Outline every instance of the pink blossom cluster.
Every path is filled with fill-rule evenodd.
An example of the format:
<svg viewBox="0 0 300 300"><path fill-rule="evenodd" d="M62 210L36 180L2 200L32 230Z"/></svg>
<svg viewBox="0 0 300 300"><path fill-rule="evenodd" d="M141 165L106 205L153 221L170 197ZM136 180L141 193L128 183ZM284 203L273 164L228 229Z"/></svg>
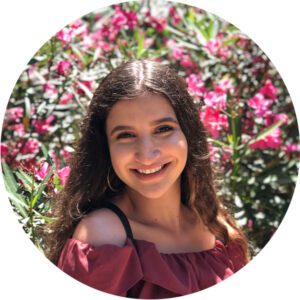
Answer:
<svg viewBox="0 0 300 300"><path fill-rule="evenodd" d="M87 29L84 23L81 19L78 19L67 27L66 27L59 31L56 35L57 39L61 41L64 44L70 43L74 37L80 37L86 35L87 31Z"/></svg>
<svg viewBox="0 0 300 300"><path fill-rule="evenodd" d="M205 43L204 47L208 52L210 54L220 58L222 61L226 61L229 57L230 55L230 51L228 47L229 46L222 46L223 42L223 35L221 34L219 34L216 38L209 40Z"/></svg>
<svg viewBox="0 0 300 300"><path fill-rule="evenodd" d="M32 120L32 124L34 127L36 132L40 134L42 134L47 133L52 131L54 127L51 124L55 119L54 115L51 115L46 118L47 119L41 120Z"/></svg>
<svg viewBox="0 0 300 300"><path fill-rule="evenodd" d="M204 125L209 131L212 137L215 138L219 137L221 131L228 129L228 123L227 116L223 112L226 108L226 102L227 98L226 93L228 90L232 89L232 82L229 80L224 80L215 86L215 90L211 91L206 88L200 74L190 74L186 80L188 89L193 96L204 101L205 105L204 109L200 113L200 117Z"/></svg>
<svg viewBox="0 0 300 300"><path fill-rule="evenodd" d="M127 11L122 9L120 5L115 6L114 14L111 18L103 22L100 28L95 31L85 35L82 40L82 49L85 51L92 48L100 50L100 53L104 53L114 50L117 46L115 45L115 41L122 28L123 29L127 29L132 30L137 26L138 22L137 16L134 11Z"/></svg>
<svg viewBox="0 0 300 300"><path fill-rule="evenodd" d="M282 139L281 138L282 132L280 128L276 128L273 130L266 136L253 143L252 143L248 146L252 149L276 149L280 147L282 143Z"/></svg>
<svg viewBox="0 0 300 300"><path fill-rule="evenodd" d="M272 106L277 100L277 89L270 80L267 80L256 95L248 100L248 106L254 110L254 115L248 114L252 118L258 117L263 119L264 126L267 128L281 121L281 124L288 122L288 117L285 113L276 114L271 110ZM256 141L249 144L251 149L279 149L282 145L282 130L279 128L274 128L269 134Z"/></svg>
<svg viewBox="0 0 300 300"><path fill-rule="evenodd" d="M174 25L174 26L178 26L181 21L181 17L180 16L176 10L174 6L170 6L169 11L170 18Z"/></svg>
<svg viewBox="0 0 300 300"><path fill-rule="evenodd" d="M186 69L192 69L197 67L195 63L192 60L190 56L182 46L178 45L178 44L175 40L171 39L169 39L168 41L167 39L166 45L170 50L171 48L171 59L174 59L179 62L180 65Z"/></svg>
<svg viewBox="0 0 300 300"><path fill-rule="evenodd" d="M39 167L35 168L35 177L36 179L41 181L45 178L49 171L50 171L51 167L48 162L44 161L45 162L41 163ZM60 169L57 169L57 175L59 179L63 186L65 186L66 183L70 173L70 167L67 166Z"/></svg>
<svg viewBox="0 0 300 300"><path fill-rule="evenodd" d="M64 76L68 75L69 72L71 68L71 64L70 60L66 59L62 60L60 60L56 65L56 70L58 74Z"/></svg>
<svg viewBox="0 0 300 300"><path fill-rule="evenodd" d="M149 26L154 28L158 33L161 33L165 28L167 24L167 21L165 17L158 18L152 15L150 11L147 11L146 13L146 17L145 21Z"/></svg>
<svg viewBox="0 0 300 300"><path fill-rule="evenodd" d="M61 97L59 101L59 104L66 105L71 103L74 102L74 97L73 93L67 91L67 92L64 93Z"/></svg>
<svg viewBox="0 0 300 300"><path fill-rule="evenodd" d="M132 11L126 11L122 9L119 5L116 5L115 10L114 16L112 17L111 24L117 32L120 32L121 28L133 29L133 28L137 26L138 21L136 13Z"/></svg>

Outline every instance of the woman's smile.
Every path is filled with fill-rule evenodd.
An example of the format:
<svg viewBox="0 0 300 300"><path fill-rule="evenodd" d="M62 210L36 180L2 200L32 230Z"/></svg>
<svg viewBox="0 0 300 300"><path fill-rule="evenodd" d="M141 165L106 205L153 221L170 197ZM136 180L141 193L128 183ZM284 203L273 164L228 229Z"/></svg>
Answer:
<svg viewBox="0 0 300 300"><path fill-rule="evenodd" d="M171 163L172 162L165 164L164 164L157 168L151 169L134 169L133 171L136 177L141 180L146 181L154 180L155 179L160 178L166 173L168 168Z"/></svg>

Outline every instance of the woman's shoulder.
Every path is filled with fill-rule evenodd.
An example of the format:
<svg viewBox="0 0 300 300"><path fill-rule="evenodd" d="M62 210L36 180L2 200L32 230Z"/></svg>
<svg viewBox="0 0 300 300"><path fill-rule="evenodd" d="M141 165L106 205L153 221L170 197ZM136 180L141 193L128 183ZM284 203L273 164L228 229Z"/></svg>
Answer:
<svg viewBox="0 0 300 300"><path fill-rule="evenodd" d="M120 246L124 246L126 242L127 236L124 228L118 216L114 212L109 209L105 208L101 208L93 211L89 213L85 216L83 218L76 227L74 232L72 238L91 245L95 247L104 245L109 244Z"/></svg>

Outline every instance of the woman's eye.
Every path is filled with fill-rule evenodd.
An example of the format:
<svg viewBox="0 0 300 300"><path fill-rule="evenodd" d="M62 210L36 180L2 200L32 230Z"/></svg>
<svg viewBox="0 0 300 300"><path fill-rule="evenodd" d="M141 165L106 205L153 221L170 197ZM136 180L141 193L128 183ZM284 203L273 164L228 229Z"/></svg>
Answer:
<svg viewBox="0 0 300 300"><path fill-rule="evenodd" d="M173 128L169 126L163 126L159 128L158 129L158 130L160 133L163 132L161 133L166 132L173 130Z"/></svg>
<svg viewBox="0 0 300 300"><path fill-rule="evenodd" d="M133 136L133 135L129 133L125 133L127 132L123 133L122 133L117 136L117 139L128 138L134 137Z"/></svg>

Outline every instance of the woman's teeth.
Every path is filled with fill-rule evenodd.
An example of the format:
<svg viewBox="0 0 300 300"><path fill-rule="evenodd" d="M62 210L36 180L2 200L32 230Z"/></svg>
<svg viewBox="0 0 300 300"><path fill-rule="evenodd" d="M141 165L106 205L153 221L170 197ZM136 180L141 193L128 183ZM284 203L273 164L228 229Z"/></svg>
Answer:
<svg viewBox="0 0 300 300"><path fill-rule="evenodd" d="M138 172L144 174L150 174L160 171L163 167L163 165L157 168L153 169L146 170L138 169L137 170Z"/></svg>

